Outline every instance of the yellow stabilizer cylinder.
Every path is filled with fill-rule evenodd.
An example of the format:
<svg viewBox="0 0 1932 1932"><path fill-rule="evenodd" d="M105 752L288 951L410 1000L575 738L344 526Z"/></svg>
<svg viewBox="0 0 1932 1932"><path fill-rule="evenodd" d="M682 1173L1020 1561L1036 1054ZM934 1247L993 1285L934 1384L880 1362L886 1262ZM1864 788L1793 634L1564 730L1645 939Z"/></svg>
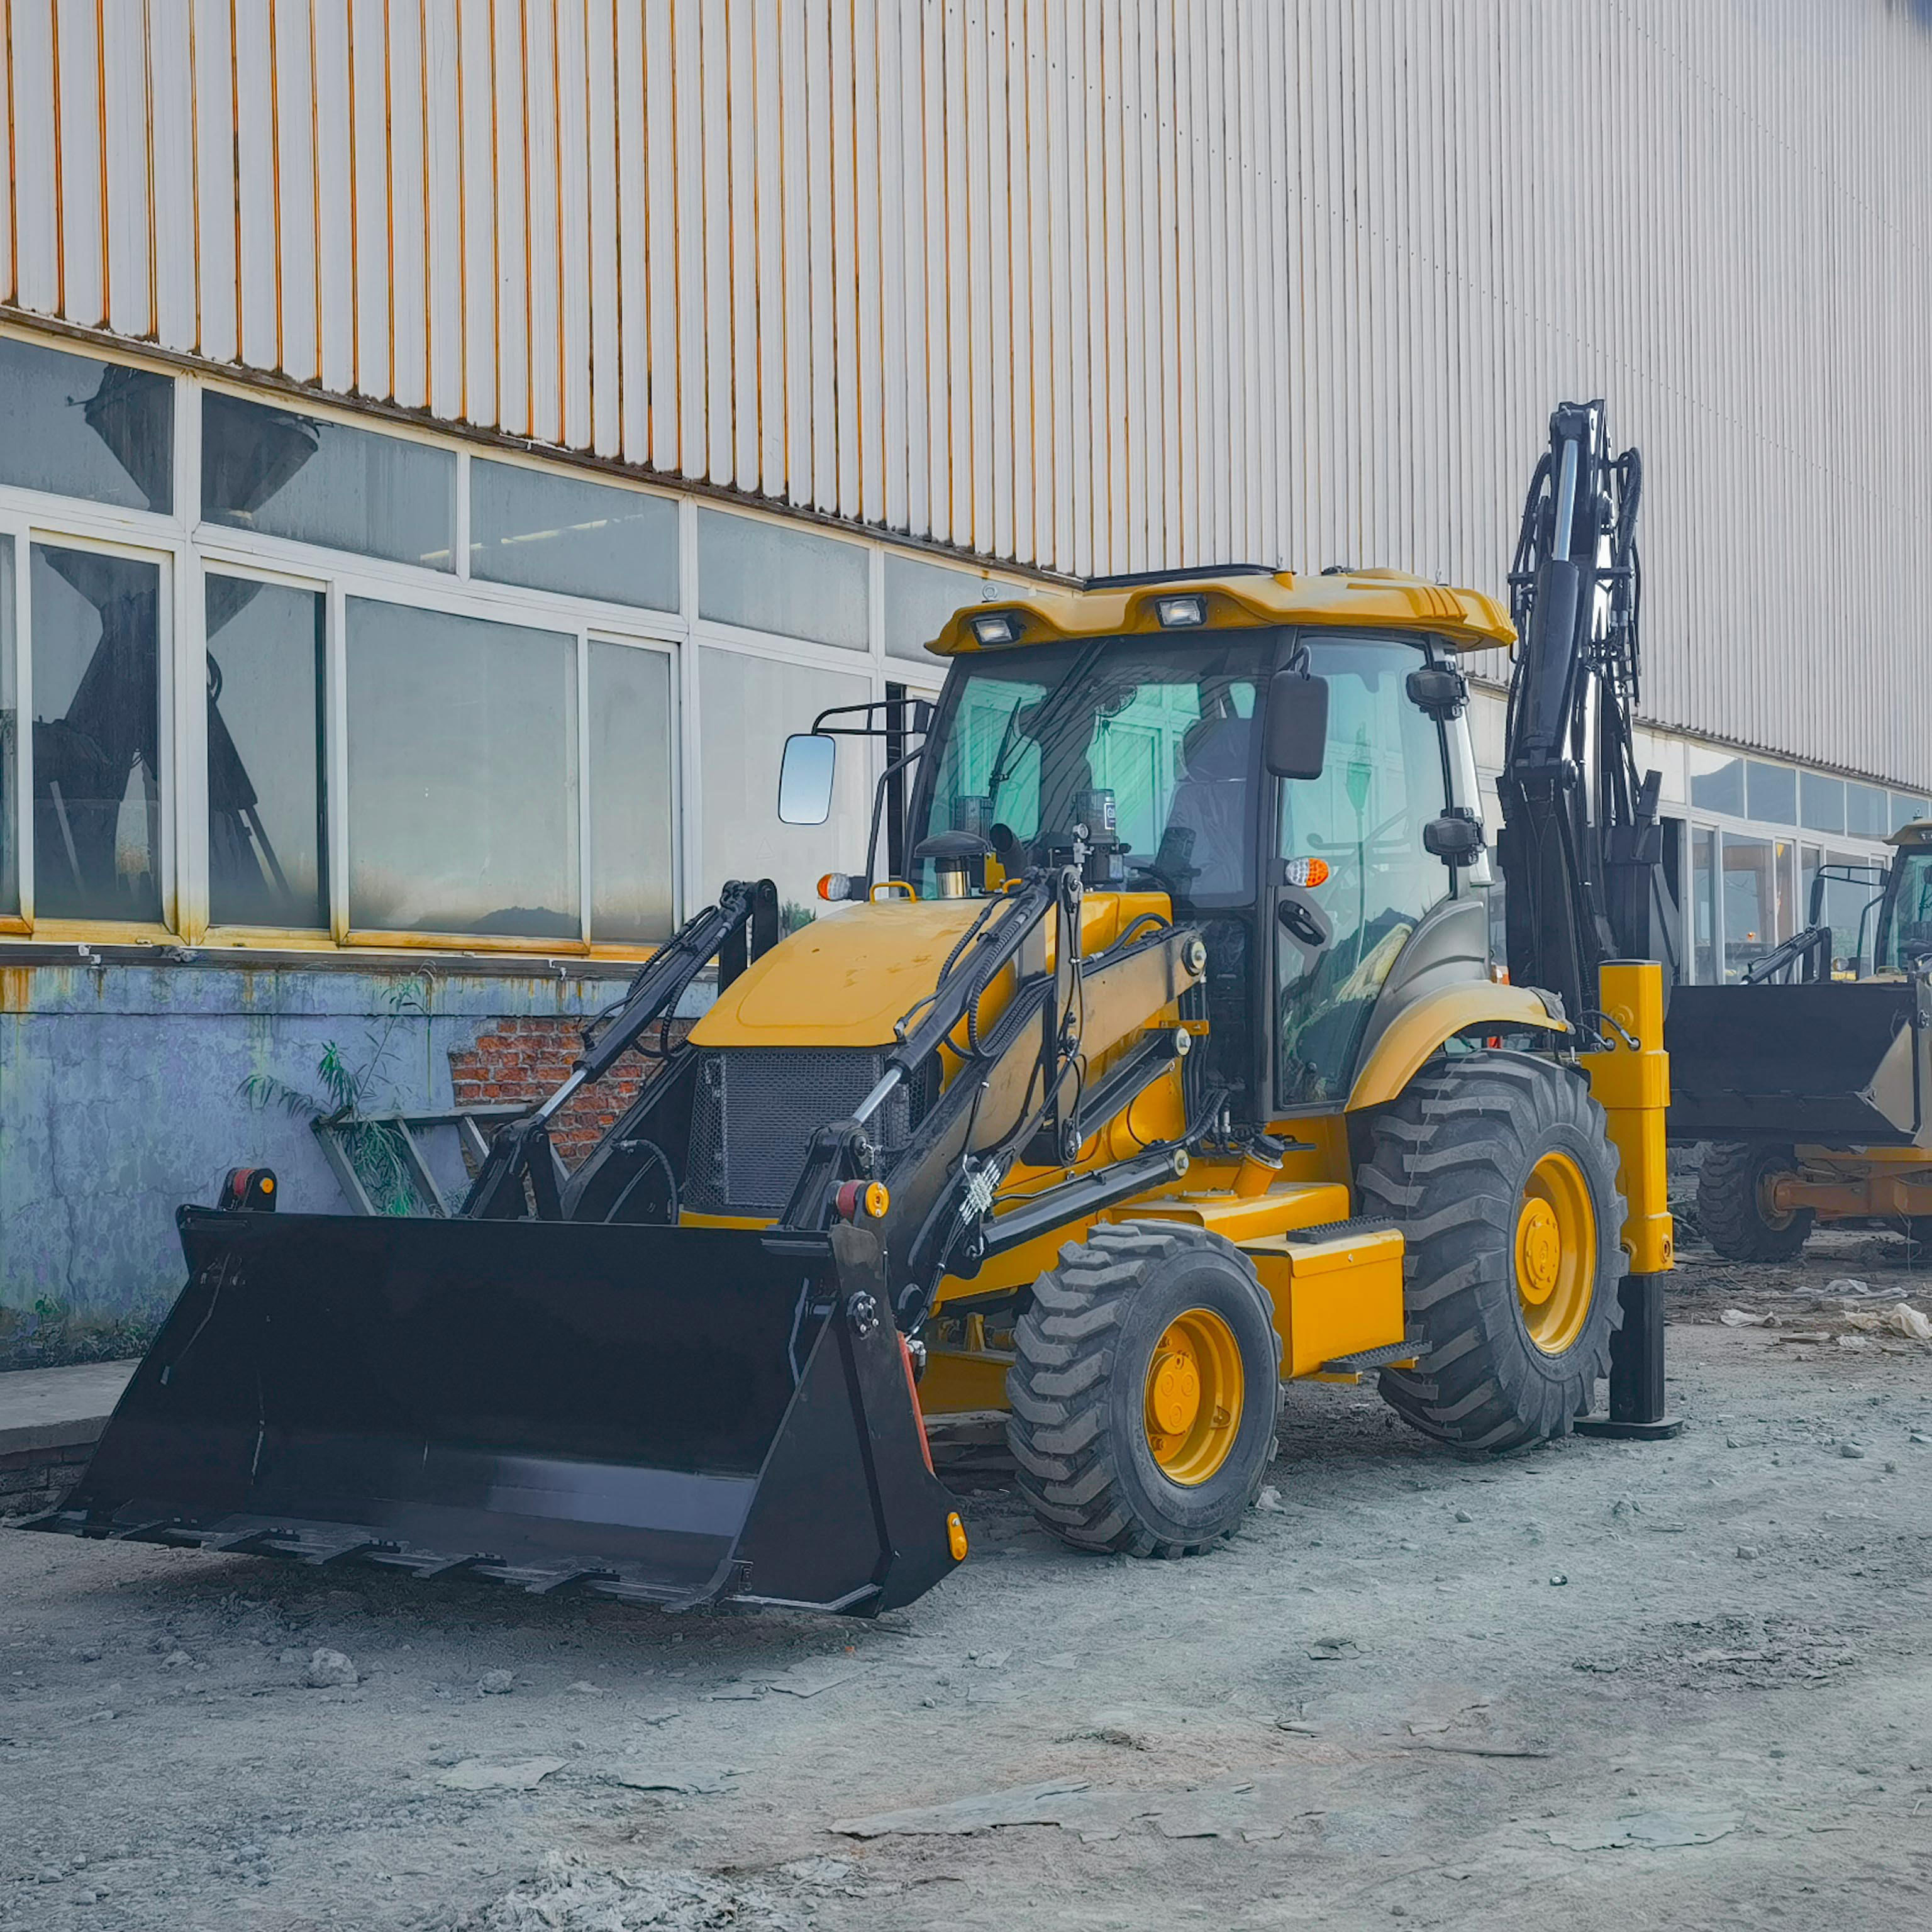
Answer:
<svg viewBox="0 0 1932 1932"><path fill-rule="evenodd" d="M1608 1114L1608 1133L1618 1156L1619 1182L1628 1208L1622 1238L1634 1274L1666 1272L1674 1266L1674 1232L1667 1192L1666 1118L1670 1099L1668 1057L1664 1048L1663 968L1655 962L1612 961L1600 968L1599 1003L1604 1015L1638 1042L1635 1048L1612 1032L1606 1049L1579 1056L1589 1077L1592 1093Z"/></svg>

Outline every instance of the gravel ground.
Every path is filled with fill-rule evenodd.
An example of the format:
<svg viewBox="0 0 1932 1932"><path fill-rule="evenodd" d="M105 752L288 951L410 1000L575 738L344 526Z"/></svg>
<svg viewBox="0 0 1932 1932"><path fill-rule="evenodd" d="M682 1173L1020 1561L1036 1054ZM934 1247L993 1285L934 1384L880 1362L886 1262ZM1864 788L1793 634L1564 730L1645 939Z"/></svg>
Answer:
<svg viewBox="0 0 1932 1932"><path fill-rule="evenodd" d="M686 1617L151 1549L0 1534L0 1928L622 1932L642 1928L1344 1926L1833 1928L1932 1924L1932 1348L1846 1321L1831 1280L1865 1282L1855 1314L1907 1300L1932 1312L1932 1286L1889 1237L1834 1234L1790 1268L1727 1269L1691 1244L1672 1289L1672 1396L1690 1426L1662 1446L1572 1441L1499 1462L1465 1462L1399 1427L1367 1388L1294 1388L1267 1508L1221 1552L1174 1565L1077 1558L1042 1537L996 1474L964 1492L975 1559L920 1605L872 1625L790 1617ZM1724 1310L1776 1316L1775 1325L1723 1326Z"/></svg>

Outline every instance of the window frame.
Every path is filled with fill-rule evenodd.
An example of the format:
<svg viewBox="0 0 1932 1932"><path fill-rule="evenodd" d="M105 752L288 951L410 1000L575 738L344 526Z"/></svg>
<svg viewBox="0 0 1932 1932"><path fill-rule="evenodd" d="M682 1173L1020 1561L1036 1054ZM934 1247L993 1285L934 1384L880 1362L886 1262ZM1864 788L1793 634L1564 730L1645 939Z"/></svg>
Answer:
<svg viewBox="0 0 1932 1932"><path fill-rule="evenodd" d="M0 933L58 944L98 938L107 944L173 943L180 933L184 904L184 843L178 834L181 778L192 770L193 749L184 742L183 713L194 710L176 701L184 674L181 658L187 631L181 606L186 570L179 542L130 541L124 530L113 528L116 517L136 514L151 526L166 521L152 513L105 510L74 500L74 514L46 515L45 498L23 511L14 500L28 493L0 490L0 533L12 539L15 552L15 701L19 725L15 805L19 834L17 912L0 913ZM34 694L32 621L32 551L37 547L77 549L155 566L158 571L156 663L158 823L155 856L161 918L157 921L44 916L37 914L33 800ZM68 500L56 500L64 513Z"/></svg>

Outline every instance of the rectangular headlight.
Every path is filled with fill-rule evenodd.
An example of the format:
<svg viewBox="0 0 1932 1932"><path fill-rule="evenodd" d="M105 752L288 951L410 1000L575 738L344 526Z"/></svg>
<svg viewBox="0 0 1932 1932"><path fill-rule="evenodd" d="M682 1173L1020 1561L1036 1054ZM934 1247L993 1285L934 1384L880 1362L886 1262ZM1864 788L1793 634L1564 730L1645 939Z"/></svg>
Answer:
<svg viewBox="0 0 1932 1932"><path fill-rule="evenodd" d="M1157 620L1163 628L1198 627L1204 623L1204 599L1198 595L1160 598L1155 602Z"/></svg>
<svg viewBox="0 0 1932 1932"><path fill-rule="evenodd" d="M975 615L970 622L977 642L983 647L995 647L1015 644L1018 634L1017 620L1008 613L992 613Z"/></svg>

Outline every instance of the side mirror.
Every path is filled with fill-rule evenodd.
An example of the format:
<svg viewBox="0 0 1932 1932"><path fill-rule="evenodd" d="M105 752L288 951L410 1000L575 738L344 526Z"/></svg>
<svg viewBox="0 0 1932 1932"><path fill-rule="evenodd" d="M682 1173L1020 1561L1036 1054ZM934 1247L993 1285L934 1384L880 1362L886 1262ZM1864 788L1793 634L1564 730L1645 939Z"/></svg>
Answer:
<svg viewBox="0 0 1932 1932"><path fill-rule="evenodd" d="M829 817L836 762L836 740L820 733L789 735L784 746L778 785L778 816L782 823L794 825L823 824Z"/></svg>
<svg viewBox="0 0 1932 1932"><path fill-rule="evenodd" d="M1329 688L1325 679L1291 669L1275 674L1269 683L1264 725L1264 761L1269 774L1291 780L1319 778L1324 768L1328 716Z"/></svg>

